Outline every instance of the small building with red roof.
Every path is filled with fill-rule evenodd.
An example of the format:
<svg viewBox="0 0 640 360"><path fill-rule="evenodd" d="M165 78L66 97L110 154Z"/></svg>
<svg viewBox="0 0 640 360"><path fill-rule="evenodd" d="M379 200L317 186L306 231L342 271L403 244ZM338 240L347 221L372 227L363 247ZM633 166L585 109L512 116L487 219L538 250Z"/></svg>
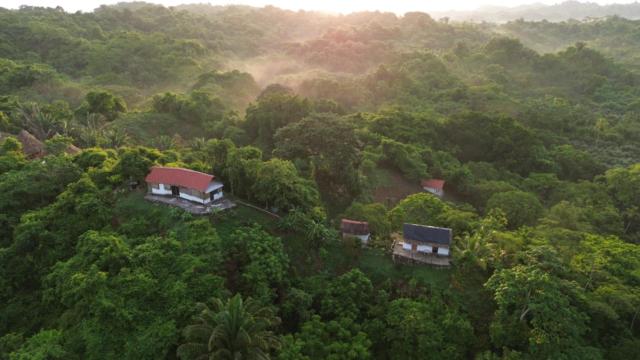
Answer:
<svg viewBox="0 0 640 360"><path fill-rule="evenodd" d="M368 243L370 237L370 233L369 226L368 222L362 221L358 221L346 219L341 219L341 230L343 238L359 238L364 246Z"/></svg>
<svg viewBox="0 0 640 360"><path fill-rule="evenodd" d="M430 179L426 180L422 180L421 185L425 191L426 191L437 196L442 197L444 194L444 189L445 181L441 179Z"/></svg>
<svg viewBox="0 0 640 360"><path fill-rule="evenodd" d="M145 180L148 185L149 192L154 195L159 195L171 197L176 197L191 201L199 204L206 205L217 201L223 199L223 183L214 180L216 176L196 171L182 168L177 168L156 166L151 169L150 173L146 176Z"/></svg>

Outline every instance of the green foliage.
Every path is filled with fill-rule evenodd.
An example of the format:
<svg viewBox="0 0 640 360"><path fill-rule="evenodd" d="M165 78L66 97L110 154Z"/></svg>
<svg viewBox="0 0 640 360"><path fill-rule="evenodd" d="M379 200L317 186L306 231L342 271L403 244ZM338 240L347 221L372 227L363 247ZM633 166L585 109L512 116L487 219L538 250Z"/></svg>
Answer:
<svg viewBox="0 0 640 360"><path fill-rule="evenodd" d="M317 114L305 118L298 122L287 126L279 130L276 135L276 146L275 155L294 160L301 160L307 163L320 189L321 193L326 195L332 202L338 205L347 206L353 198L357 195L360 189L358 170L360 163L359 144L352 125L333 114Z"/></svg>
<svg viewBox="0 0 640 360"><path fill-rule="evenodd" d="M144 3L124 3L85 13L68 13L59 8L0 9L0 104L0 306L0 359L172 359L176 358L383 359L401 358L554 359L637 358L640 312L638 244L640 237L640 131L636 21L617 18L559 23L518 21L500 25L436 21L426 14L366 12L341 16L242 6L182 5L170 8ZM182 166L214 174L237 207L202 217L144 200L144 179L151 165ZM391 236L406 222L453 228L453 261L450 270L394 263L388 254ZM369 222L374 238L367 249L340 240L335 226L342 217ZM446 196L438 198L422 192L418 181L428 177L446 179ZM276 217L242 205L247 202L277 212ZM216 298L214 306L195 305Z"/></svg>
<svg viewBox="0 0 640 360"><path fill-rule="evenodd" d="M271 95L260 98L256 104L250 105L247 109L246 121L244 125L250 140L255 142L267 151L271 151L274 147L274 137L279 129L299 121L310 114L311 109L308 100L291 95L275 93Z"/></svg>
<svg viewBox="0 0 640 360"><path fill-rule="evenodd" d="M513 229L518 228L522 226L535 224L536 220L542 215L544 209L537 198L530 193L519 191L508 191L493 195L488 201L487 206L487 210L499 209L504 212L507 218L509 227Z"/></svg>
<svg viewBox="0 0 640 360"><path fill-rule="evenodd" d="M0 143L0 174L13 170L17 170L21 168L26 164L22 150L22 145L19 141L12 137L8 137Z"/></svg>
<svg viewBox="0 0 640 360"><path fill-rule="evenodd" d="M2 223L0 227L1 238L8 242L13 228L18 222L21 215L27 211L39 208L53 201L57 195L61 193L68 184L77 180L80 175L79 169L66 158L50 157L44 162L30 162L20 170L7 172L0 175L0 214L4 214L0 219Z"/></svg>
<svg viewBox="0 0 640 360"><path fill-rule="evenodd" d="M387 346L387 352L392 358L413 359L423 359L426 353L432 359L463 359L473 336L471 324L460 314L447 309L441 301L434 299L427 301L419 301L402 298L391 302L386 316L385 323L384 341Z"/></svg>
<svg viewBox="0 0 640 360"><path fill-rule="evenodd" d="M6 59L0 58L0 72L3 76L0 76L0 90L4 93L11 93L23 88L41 84L45 84L57 80L59 76L51 67L41 64L23 64Z"/></svg>
<svg viewBox="0 0 640 360"><path fill-rule="evenodd" d="M202 302L198 304L198 314L195 318L195 324L187 326L184 331L184 335L188 342L179 346L177 351L179 358L184 359L216 358L225 359L251 358L268 359L269 350L279 348L279 341L270 329L280 322L271 308L263 307L257 302L250 298L245 300L237 293L235 296L225 302L220 299L214 299L212 309Z"/></svg>
<svg viewBox="0 0 640 360"><path fill-rule="evenodd" d="M69 354L64 348L63 343L63 335L60 331L54 330L43 330L26 340L25 344L19 349L9 355L9 360L49 360L64 359L68 358Z"/></svg>
<svg viewBox="0 0 640 360"><path fill-rule="evenodd" d="M403 144L392 140L384 139L381 145L384 158L400 170L408 179L415 180L421 180L427 176L427 167L423 160L422 160L419 148Z"/></svg>
<svg viewBox="0 0 640 360"><path fill-rule="evenodd" d="M59 155L65 153L72 144L73 138L66 136L59 135L55 135L50 139L45 142L45 151L49 154L55 155Z"/></svg>
<svg viewBox="0 0 640 360"><path fill-rule="evenodd" d="M294 165L288 161L275 158L260 165L257 171L257 178L252 187L256 200L265 204L267 208L274 207L278 209L289 210L295 208L306 210L319 205L319 195L312 182L300 177Z"/></svg>
<svg viewBox="0 0 640 360"><path fill-rule="evenodd" d="M77 111L77 113L87 116L89 114L99 114L104 116L108 121L112 121L117 117L119 113L126 112L127 108L123 99L112 94L112 93L105 91L92 91L86 94L84 102Z"/></svg>
<svg viewBox="0 0 640 360"><path fill-rule="evenodd" d="M401 230L402 224L407 223L446 227L452 228L455 233L460 233L470 230L477 216L473 213L468 211L455 209L438 198L430 194L424 192L409 196L397 204L394 208L389 211L388 216L394 230Z"/></svg>
<svg viewBox="0 0 640 360"><path fill-rule="evenodd" d="M451 144L459 148L458 157L464 161L484 161L493 162L519 173L526 174L532 170L540 168L541 154L539 142L530 131L515 120L503 117L495 118L475 113L460 116L452 119L444 125L443 135Z"/></svg>
<svg viewBox="0 0 640 360"><path fill-rule="evenodd" d="M153 109L159 113L172 114L183 123L188 123L204 127L222 121L225 110L225 106L216 98L212 98L208 93L200 91L194 91L186 95L181 95L167 92L161 95L157 95L153 97L152 102Z"/></svg>
<svg viewBox="0 0 640 360"><path fill-rule="evenodd" d="M369 279L360 271L356 269L342 275L331 282L327 288L321 303L321 313L324 318L334 319L339 318L362 319L366 311L369 306L368 301L373 293L372 285Z"/></svg>
<svg viewBox="0 0 640 360"><path fill-rule="evenodd" d="M284 252L282 239L270 235L257 226L244 228L233 233L226 244L225 258L229 259L229 269L227 276L230 287L257 298L267 300L273 297L276 288L285 284L289 263L288 255Z"/></svg>
<svg viewBox="0 0 640 360"><path fill-rule="evenodd" d="M504 347L528 352L535 357L543 357L576 356L597 359L602 357L592 348L585 347L580 338L586 330L586 316L572 305L568 296L563 293L561 286L551 275L536 267L520 265L512 268L498 271L489 279L486 286L494 292L494 298L498 307L495 318L491 327L491 336L494 343L497 347Z"/></svg>
<svg viewBox="0 0 640 360"><path fill-rule="evenodd" d="M343 318L326 322L322 321L319 316L313 316L311 320L303 324L300 332L291 336L285 337L282 352L277 359L283 360L304 359L327 359L344 360L367 359L371 358L370 351L371 342L358 324L349 318Z"/></svg>
<svg viewBox="0 0 640 360"><path fill-rule="evenodd" d="M617 168L607 171L605 175L605 179L607 187L623 217L625 224L624 233L636 237L633 234L637 233L639 225L638 220L639 213L637 204L640 197L639 187L638 183L640 180L640 166L636 164L628 168Z"/></svg>

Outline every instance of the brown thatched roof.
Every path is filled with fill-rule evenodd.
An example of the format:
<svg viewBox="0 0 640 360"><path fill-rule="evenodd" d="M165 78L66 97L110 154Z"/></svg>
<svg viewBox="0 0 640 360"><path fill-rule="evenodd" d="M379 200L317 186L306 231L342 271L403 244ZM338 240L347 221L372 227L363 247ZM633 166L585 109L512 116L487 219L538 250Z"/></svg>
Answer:
<svg viewBox="0 0 640 360"><path fill-rule="evenodd" d="M67 154L74 155L79 153L80 151L81 153L81 149L72 144L69 144L65 151Z"/></svg>
<svg viewBox="0 0 640 360"><path fill-rule="evenodd" d="M43 156L45 151L45 145L26 130L21 130L17 137L20 142L21 142L23 149L24 154L28 157L31 158Z"/></svg>

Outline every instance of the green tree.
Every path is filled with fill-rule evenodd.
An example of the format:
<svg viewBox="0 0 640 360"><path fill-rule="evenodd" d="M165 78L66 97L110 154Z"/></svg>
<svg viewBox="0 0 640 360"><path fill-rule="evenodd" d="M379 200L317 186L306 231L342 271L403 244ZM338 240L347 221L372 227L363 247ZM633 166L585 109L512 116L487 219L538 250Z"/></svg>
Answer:
<svg viewBox="0 0 640 360"><path fill-rule="evenodd" d="M526 225L534 225L543 213L544 210L540 202L533 194L521 191L510 191L499 193L492 196L487 203L487 211L498 209L503 211L507 218L509 227L513 229Z"/></svg>
<svg viewBox="0 0 640 360"><path fill-rule="evenodd" d="M321 302L321 313L324 318L340 318L363 319L370 304L368 300L373 296L373 287L368 277L358 269L353 269L332 281L327 288Z"/></svg>
<svg viewBox="0 0 640 360"><path fill-rule="evenodd" d="M491 337L495 346L500 348L504 347L519 351L525 351L535 358L555 358L567 356L576 356L580 358L599 359L599 352L584 345L582 337L586 331L587 316L579 311L572 303L571 299L565 294L560 281L548 272L532 265L518 265L512 268L497 271L486 284L487 288L493 291L497 309L491 328Z"/></svg>
<svg viewBox="0 0 640 360"><path fill-rule="evenodd" d="M261 300L270 301L275 294L276 290L285 284L289 263L289 259L284 249L281 238L270 235L256 224L255 226L238 229L229 237L225 239L225 257L228 261L227 268L227 276L229 280L229 288L235 291L241 291Z"/></svg>
<svg viewBox="0 0 640 360"><path fill-rule="evenodd" d="M325 322L315 314L310 321L304 323L300 332L293 335L289 335L284 338L282 350L278 357L279 360L318 360L322 359L341 360L365 360L371 358L370 348L372 344L370 340L357 322L349 318L342 318Z"/></svg>
<svg viewBox="0 0 640 360"><path fill-rule="evenodd" d="M244 300L237 294L226 302L219 299L213 299L213 304L211 308L202 303L198 304L198 314L194 319L194 324L187 326L184 331L186 341L178 347L177 352L179 358L184 359L269 359L271 350L280 347L280 342L271 329L279 323L279 319L271 308L262 306L251 298Z"/></svg>
<svg viewBox="0 0 640 360"><path fill-rule="evenodd" d="M302 178L295 167L290 161L273 158L266 162L260 164L256 175L256 179L252 187L252 190L256 199L267 206L267 208L272 207L286 211L295 208L299 208L303 210L310 209L320 204L319 195L313 182Z"/></svg>
<svg viewBox="0 0 640 360"><path fill-rule="evenodd" d="M395 359L422 359L426 356L431 359L464 359L473 338L473 332L470 323L459 313L450 309L442 302L436 298L424 301L401 298L391 302L385 319L386 324L384 339L388 356Z"/></svg>
<svg viewBox="0 0 640 360"><path fill-rule="evenodd" d="M9 360L58 360L67 359L70 355L68 351L66 351L63 342L63 333L57 330L42 330L30 338L26 340L22 347L9 355Z"/></svg>
<svg viewBox="0 0 640 360"><path fill-rule="evenodd" d="M46 141L45 142L45 149L48 154L59 155L65 153L69 148L72 144L73 140L71 137L59 135L56 135Z"/></svg>
<svg viewBox="0 0 640 360"><path fill-rule="evenodd" d="M269 153L274 147L274 137L278 129L297 122L310 114L311 110L311 105L308 100L299 98L299 97L278 91L260 97L257 103L249 106L246 111L246 121L244 125L250 140L254 141Z"/></svg>
<svg viewBox="0 0 640 360"><path fill-rule="evenodd" d="M262 153L257 147L250 146L238 148L232 147L227 149L227 155L223 172L230 186L230 190L232 194L242 195L251 200L255 194L250 191L258 170L262 162Z"/></svg>
<svg viewBox="0 0 640 360"><path fill-rule="evenodd" d="M123 99L107 91L89 91L86 95L83 103L77 111L80 114L84 116L94 113L103 115L109 122L116 119L119 113L126 112L127 109L126 104Z"/></svg>
<svg viewBox="0 0 640 360"><path fill-rule="evenodd" d="M339 206L347 206L360 191L359 174L360 158L359 143L352 125L333 114L316 114L307 117L300 121L287 126L279 130L276 135L276 147L274 154L292 160L300 160L307 163L320 189L322 194L326 194L333 204L339 204Z"/></svg>
<svg viewBox="0 0 640 360"><path fill-rule="evenodd" d="M636 164L626 168L615 168L607 171L604 177L607 187L623 217L624 221L624 234L628 235L635 234L639 231L640 227L640 211L638 205L640 202L640 164Z"/></svg>
<svg viewBox="0 0 640 360"><path fill-rule="evenodd" d="M388 213L388 217L394 230L399 230L404 223L409 223L434 226L449 227L453 229L455 233L462 233L470 230L476 220L476 214L470 211L454 209L449 205L435 196L425 192L421 192L407 197L401 201L392 209Z"/></svg>
<svg viewBox="0 0 640 360"><path fill-rule="evenodd" d="M4 141L0 142L0 175L11 170L17 170L23 167L26 163L22 150L22 144L16 139L12 137L7 137Z"/></svg>

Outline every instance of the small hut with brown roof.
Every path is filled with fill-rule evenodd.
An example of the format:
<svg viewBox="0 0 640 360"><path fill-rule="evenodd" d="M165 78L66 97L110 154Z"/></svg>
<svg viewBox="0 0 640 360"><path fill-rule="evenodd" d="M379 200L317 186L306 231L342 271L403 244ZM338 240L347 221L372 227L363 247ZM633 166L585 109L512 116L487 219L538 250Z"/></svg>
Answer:
<svg viewBox="0 0 640 360"><path fill-rule="evenodd" d="M65 150L65 154L66 153L70 155L75 155L81 152L82 150L74 145L73 144L69 144Z"/></svg>
<svg viewBox="0 0 640 360"><path fill-rule="evenodd" d="M363 245L367 244L370 238L370 233L369 226L368 222L351 220L347 219L342 219L341 224L341 230L343 238L356 238L360 239Z"/></svg>
<svg viewBox="0 0 640 360"><path fill-rule="evenodd" d="M41 157L45 155L45 148L44 144L26 130L21 130L17 136L17 139L22 143L23 152L27 158L32 159Z"/></svg>

